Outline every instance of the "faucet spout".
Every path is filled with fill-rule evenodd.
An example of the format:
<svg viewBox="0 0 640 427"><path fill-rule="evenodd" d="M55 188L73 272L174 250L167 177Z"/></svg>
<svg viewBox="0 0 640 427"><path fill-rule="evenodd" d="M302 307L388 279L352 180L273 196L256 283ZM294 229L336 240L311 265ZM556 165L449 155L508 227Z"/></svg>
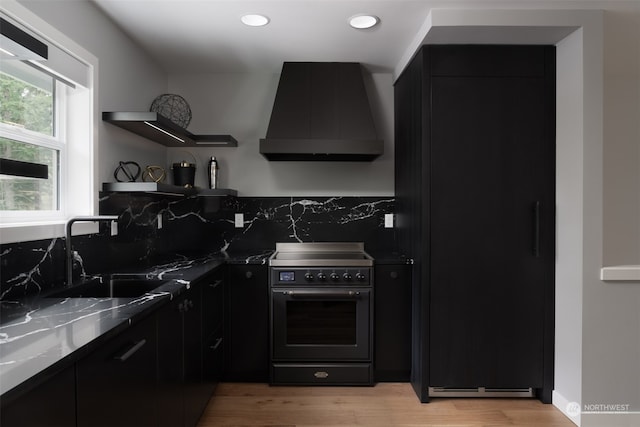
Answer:
<svg viewBox="0 0 640 427"><path fill-rule="evenodd" d="M75 222L90 222L111 221L115 221L119 218L118 215L98 215L96 216L88 216L74 217L68 220L66 224L66 240L65 244L66 248L66 269L67 277L66 286L71 286L73 281L73 254L71 241L72 235L72 227Z"/></svg>

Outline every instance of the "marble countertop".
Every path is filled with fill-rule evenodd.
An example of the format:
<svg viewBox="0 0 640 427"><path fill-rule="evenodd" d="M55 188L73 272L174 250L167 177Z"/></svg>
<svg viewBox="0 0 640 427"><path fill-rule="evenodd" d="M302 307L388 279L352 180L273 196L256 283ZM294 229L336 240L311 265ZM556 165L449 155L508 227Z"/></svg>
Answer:
<svg viewBox="0 0 640 427"><path fill-rule="evenodd" d="M160 307L189 288L190 282L199 278L223 264L267 264L271 251L257 253L232 255L222 252L198 256L178 255L173 259L136 272L150 279L160 279L168 281L153 291L136 298L41 298L33 300L24 308L24 312L10 321L0 325L0 394L4 400L20 393L21 385L47 376L49 371L60 369L84 356L102 342L136 323L139 318ZM131 273L135 271L130 269L120 273Z"/></svg>

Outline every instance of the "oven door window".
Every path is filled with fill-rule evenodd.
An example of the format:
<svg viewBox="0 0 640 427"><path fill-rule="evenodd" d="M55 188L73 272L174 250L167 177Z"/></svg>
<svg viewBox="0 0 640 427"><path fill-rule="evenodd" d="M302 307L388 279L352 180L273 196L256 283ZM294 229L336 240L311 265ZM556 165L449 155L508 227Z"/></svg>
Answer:
<svg viewBox="0 0 640 427"><path fill-rule="evenodd" d="M360 288L347 290L342 289L304 290L272 290L272 318L271 331L273 360L294 360L298 361L309 360L368 360L370 356L370 305L371 301L369 289Z"/></svg>
<svg viewBox="0 0 640 427"><path fill-rule="evenodd" d="M357 341L357 301L332 301L286 301L286 345L355 345Z"/></svg>

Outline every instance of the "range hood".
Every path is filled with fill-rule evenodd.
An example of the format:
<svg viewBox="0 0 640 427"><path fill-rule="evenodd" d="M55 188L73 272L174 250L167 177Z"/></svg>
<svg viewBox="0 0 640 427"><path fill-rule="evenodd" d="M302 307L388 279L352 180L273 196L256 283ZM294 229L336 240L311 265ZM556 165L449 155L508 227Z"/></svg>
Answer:
<svg viewBox="0 0 640 427"><path fill-rule="evenodd" d="M371 161L383 153L383 142L377 136L364 84L362 66L358 63L318 62L284 62L266 137L260 140L260 153L269 160L276 161Z"/></svg>

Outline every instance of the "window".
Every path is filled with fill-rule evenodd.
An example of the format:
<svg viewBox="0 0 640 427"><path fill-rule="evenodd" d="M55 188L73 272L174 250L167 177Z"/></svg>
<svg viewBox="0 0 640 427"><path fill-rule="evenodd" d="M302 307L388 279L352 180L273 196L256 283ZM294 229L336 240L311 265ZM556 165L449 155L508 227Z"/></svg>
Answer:
<svg viewBox="0 0 640 427"><path fill-rule="evenodd" d="M30 178L6 175L0 175L0 210L17 213L17 211L38 211L45 212L60 211L60 165L65 155L64 123L61 119L66 88L52 77L20 61L4 61L0 69L0 158L47 165L48 179Z"/></svg>
<svg viewBox="0 0 640 427"><path fill-rule="evenodd" d="M97 170L97 132L96 125L98 106L96 86L98 60L94 55L28 9L13 0L1 0L0 17L47 46L48 52L35 60L17 50L0 50L0 157L7 172L19 162L27 162L26 166L41 165L47 165L46 178L29 178L6 174L0 175L0 244L63 237L65 220L73 216L96 214L98 205ZM93 223L83 224L73 229L78 233L94 233L98 227ZM43 166L33 168L42 172Z"/></svg>

